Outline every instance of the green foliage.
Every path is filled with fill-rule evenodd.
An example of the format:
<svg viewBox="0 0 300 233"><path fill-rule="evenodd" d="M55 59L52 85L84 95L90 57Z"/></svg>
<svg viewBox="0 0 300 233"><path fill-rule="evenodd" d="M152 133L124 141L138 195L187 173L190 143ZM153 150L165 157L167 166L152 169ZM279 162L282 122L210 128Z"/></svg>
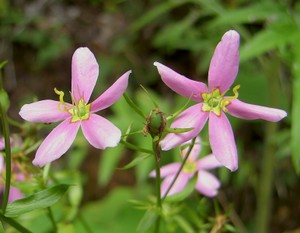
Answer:
<svg viewBox="0 0 300 233"><path fill-rule="evenodd" d="M271 144L276 148L274 172L274 212L271 220L275 226L268 231L289 231L289 221L279 218L282 208L287 209L287 203L294 201L292 193L297 192L298 179L292 168L300 175L300 155L298 147L300 139L300 44L300 3L296 1L268 1L172 0L162 1L90 0L83 4L79 1L49 1L43 5L32 3L22 5L22 0L11 4L6 0L0 2L0 35L4 40L7 50L1 58L9 61L16 71L16 81L12 71L10 79L2 80L9 88L0 92L0 103L13 119L18 119L19 104L24 102L24 95L35 96L45 94L41 87L60 84L69 85L70 64L64 60L66 54L70 55L76 46L87 46L93 49L100 62L100 87L95 89L95 96L124 71L133 69L127 94L102 114L121 129L123 136L119 146L95 153L80 132L67 155L43 170L44 177L39 168L29 169L35 181L11 182L29 196L8 205L6 216L13 217L34 232L53 232L53 227L44 208L52 207L59 232L146 232L153 229L157 219L161 216L161 232L209 232L217 226L221 226L220 232L256 232L254 220L257 214L255 204L259 196L257 187L260 183L264 169L261 165L266 145L265 123L261 121L243 121L230 117L239 150L239 170L233 174L223 168L216 173L222 182L221 194L214 200L223 206L219 212L212 208L212 200L200 196L194 191L195 179L180 193L165 199L161 213L155 207L156 201L148 197L154 192L154 180L149 178L149 174L154 168L154 163L151 137L142 134L147 115L156 105L165 115L168 127L178 114L194 103L176 95L162 83L153 62L160 61L190 78L207 83L207 70L215 46L225 31L235 28L241 35L240 66L236 84L241 84L239 99L251 103L269 106L273 83L278 83L278 105L270 107L282 108L288 112L288 118L278 125L278 130L271 137ZM17 161L30 163L40 142L37 138L43 138L50 127L36 126L32 124L25 124L20 127L14 125L13 130L23 136L25 146L17 151ZM116 187L113 174L117 170L128 169L135 182L128 187ZM177 149L161 153L161 165L174 161L178 153ZM99 156L98 170L85 173L83 167L90 167L88 156ZM58 184L73 184L68 190L68 185L59 185L34 193L49 181ZM139 199L143 210L137 210L127 200ZM0 225L0 231L15 232L8 224ZM226 223L218 225L218 217L225 212ZM93 190L88 190L91 175L98 181L92 184ZM208 133L206 127L201 134L208 142ZM204 151L210 153L210 148L205 145ZM40 90L40 93L30 93L30 90ZM170 131L177 133L179 129L165 129ZM66 78L57 80L59 73ZM271 71L265 67L274 64ZM52 77L46 80L40 81L42 77ZM139 87L142 83L148 92ZM289 213L295 210L288 205ZM33 13L30 9L40 9ZM3 72L4 61L0 65ZM272 72L277 73L270 79ZM36 132L43 127L43 131Z"/></svg>
<svg viewBox="0 0 300 233"><path fill-rule="evenodd" d="M8 205L5 214L6 217L16 217L25 213L27 213L37 209L49 207L53 205L55 203L60 199L61 199L69 187L69 185L64 184L60 184L38 192L25 198L17 200L9 204Z"/></svg>

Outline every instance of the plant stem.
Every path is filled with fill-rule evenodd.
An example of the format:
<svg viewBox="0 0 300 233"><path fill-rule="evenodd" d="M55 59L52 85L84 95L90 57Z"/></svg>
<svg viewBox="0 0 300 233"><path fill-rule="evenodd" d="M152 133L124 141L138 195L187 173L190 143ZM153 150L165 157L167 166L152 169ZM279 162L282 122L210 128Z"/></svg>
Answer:
<svg viewBox="0 0 300 233"><path fill-rule="evenodd" d="M6 112L4 110L1 101L0 103L0 109L1 121L3 132L5 144L5 154L6 152L5 161L6 170L5 183L5 189L4 196L2 204L2 210L5 215L6 208L8 203L11 181L11 154L10 137L9 126L8 124Z"/></svg>
<svg viewBox="0 0 300 233"><path fill-rule="evenodd" d="M276 146L272 140L278 129L278 125L274 123L270 123L268 122L265 129L264 152L261 165L260 181L257 198L257 213L256 232L261 233L267 233L270 220L271 207L272 203L272 195L274 174L274 170L276 162ZM271 61L264 61L264 65L266 65L266 72L268 76L268 84L270 89L270 93L269 100L271 106L278 106L278 97L280 92L279 79L279 71L280 65L278 59L275 55Z"/></svg>
<svg viewBox="0 0 300 233"><path fill-rule="evenodd" d="M78 219L81 223L83 227L87 233L93 233L92 229L90 227L80 213L78 215Z"/></svg>
<svg viewBox="0 0 300 233"><path fill-rule="evenodd" d="M50 207L47 208L48 212L48 215L51 222L53 226L53 232L57 233L55 232L57 232L57 226L54 218L53 213Z"/></svg>
<svg viewBox="0 0 300 233"><path fill-rule="evenodd" d="M1 212L0 215L0 220L3 222L5 222L16 229L17 230L22 233L31 233L31 231L26 228L18 223L18 222L11 218L5 217Z"/></svg>
<svg viewBox="0 0 300 233"><path fill-rule="evenodd" d="M152 144L153 142L153 149L155 162L156 180L156 196L157 200L156 204L158 213L157 218L155 224L155 233L159 233L160 224L161 216L162 201L161 200L161 191L160 187L161 183L160 172L160 152L158 144L159 144L159 140L157 140L153 139Z"/></svg>
<svg viewBox="0 0 300 233"><path fill-rule="evenodd" d="M171 189L176 181L186 162L188 158L195 143L195 139L197 138L194 138L191 143L191 145L190 145L186 155L183 160L180 167L175 176L172 182L168 188L162 199L162 201L166 198Z"/></svg>

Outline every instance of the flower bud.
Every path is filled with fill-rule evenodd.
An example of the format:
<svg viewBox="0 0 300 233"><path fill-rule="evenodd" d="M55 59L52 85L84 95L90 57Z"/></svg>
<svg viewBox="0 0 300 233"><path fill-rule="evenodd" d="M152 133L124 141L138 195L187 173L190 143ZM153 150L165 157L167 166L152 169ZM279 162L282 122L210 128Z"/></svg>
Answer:
<svg viewBox="0 0 300 233"><path fill-rule="evenodd" d="M149 114L147 117L146 122L146 124L144 130L144 134L149 133L150 133L151 137L153 138L157 136L160 138L161 137L166 125L166 120L164 116L164 113L162 112L158 109L153 109Z"/></svg>

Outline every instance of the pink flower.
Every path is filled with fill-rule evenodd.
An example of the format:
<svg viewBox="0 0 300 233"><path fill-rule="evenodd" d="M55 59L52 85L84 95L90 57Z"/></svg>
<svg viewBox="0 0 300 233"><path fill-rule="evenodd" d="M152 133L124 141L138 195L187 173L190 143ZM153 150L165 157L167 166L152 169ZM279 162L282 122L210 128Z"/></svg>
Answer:
<svg viewBox="0 0 300 233"><path fill-rule="evenodd" d="M214 155L210 154L198 160L197 159L201 151L200 138L197 136L194 146L191 151L189 156L183 168L177 178L174 184L167 195L168 196L181 192L185 187L188 183L191 178L197 173L196 190L206 196L211 197L217 195L218 189L221 185L219 180L215 176L205 170L213 169L222 166L216 159ZM180 168L181 164L180 162L176 162L163 166L160 170L161 174L161 178L165 178L164 179L161 185L161 197L165 196L166 193ZM181 155L183 159L186 155L189 148L181 149ZM150 176L155 177L155 171L150 172ZM188 144L192 142L189 140Z"/></svg>
<svg viewBox="0 0 300 233"><path fill-rule="evenodd" d="M50 123L63 120L46 138L37 150L35 158L32 164L42 166L61 157L70 147L73 142L80 127L85 137L92 146L99 149L103 149L116 146L120 140L121 132L116 126L109 121L95 113L110 106L118 100L122 95L127 87L129 75L131 71L125 73L107 90L90 104L88 102L90 98L98 77L99 69L97 62L92 52L87 48L78 48L73 55L72 60L72 78L71 91L72 105L63 101L64 93L55 89L54 90L59 96L60 101L48 100L44 100L29 104L25 104L21 109L20 116L27 121L45 123Z"/></svg>
<svg viewBox="0 0 300 233"><path fill-rule="evenodd" d="M183 96L200 103L188 108L179 115L171 125L172 128L194 128L190 131L178 134L174 133L168 134L161 142L161 146L163 150L169 150L197 136L202 129L209 117L209 136L213 154L214 154L219 162L232 171L236 170L238 166L237 150L233 133L230 123L224 113L228 113L239 118L246 119L263 119L269 121L276 122L287 116L286 112L282 110L245 103L237 99L239 85L233 88L234 96L224 96L234 81L238 72L239 60L239 35L235 30L230 30L223 35L222 39L217 46L211 60L208 76L208 87L204 83L188 79L169 68L157 62L154 63L158 70L164 83L174 91Z"/></svg>

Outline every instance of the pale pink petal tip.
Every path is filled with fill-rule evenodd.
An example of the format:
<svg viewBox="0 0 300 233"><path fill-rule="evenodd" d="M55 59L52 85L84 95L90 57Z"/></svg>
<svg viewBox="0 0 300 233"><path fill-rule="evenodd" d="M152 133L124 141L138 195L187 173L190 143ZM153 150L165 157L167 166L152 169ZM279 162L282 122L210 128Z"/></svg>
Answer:
<svg viewBox="0 0 300 233"><path fill-rule="evenodd" d="M71 90L73 97L78 102L82 97L86 103L89 101L91 95L95 85L98 78L99 71L99 67L96 59L93 53L86 47L82 47L77 49L74 53L72 57L72 68L71 66L72 74L72 79Z"/></svg>
<svg viewBox="0 0 300 233"><path fill-rule="evenodd" d="M91 103L91 110L92 112L96 112L104 109L110 106L117 101L118 101L125 91L128 85L129 76L131 72L131 70L125 73L102 94L95 100Z"/></svg>
<svg viewBox="0 0 300 233"><path fill-rule="evenodd" d="M240 37L238 32L234 30L230 30L225 33L224 34L222 38L223 39L231 38L229 39L237 38L235 39L239 40L239 36Z"/></svg>
<svg viewBox="0 0 300 233"><path fill-rule="evenodd" d="M102 117L98 115L94 114L90 114L89 120L81 122L82 130L85 137L91 145L98 149L104 149L108 147L116 147L119 142L121 138L121 132L113 123Z"/></svg>
<svg viewBox="0 0 300 233"><path fill-rule="evenodd" d="M229 113L230 114L236 117L244 119L252 120L257 119L261 119L273 122L281 121L280 120L287 116L287 112L284 111L279 109L262 106L251 104L246 103L236 99L236 100L231 101L227 108Z"/></svg>
<svg viewBox="0 0 300 233"><path fill-rule="evenodd" d="M201 93L206 92L207 92L207 87L204 83L190 79L180 74L168 67L158 62L154 62L154 64L157 68L163 82L171 89L175 92L185 97L195 101L201 102L202 98Z"/></svg>
<svg viewBox="0 0 300 233"><path fill-rule="evenodd" d="M222 111L221 116L217 116L213 113L210 113L209 120L209 135L212 151L218 161L224 166L233 171L237 170L238 166L238 158L236 146L232 128L225 114Z"/></svg>

